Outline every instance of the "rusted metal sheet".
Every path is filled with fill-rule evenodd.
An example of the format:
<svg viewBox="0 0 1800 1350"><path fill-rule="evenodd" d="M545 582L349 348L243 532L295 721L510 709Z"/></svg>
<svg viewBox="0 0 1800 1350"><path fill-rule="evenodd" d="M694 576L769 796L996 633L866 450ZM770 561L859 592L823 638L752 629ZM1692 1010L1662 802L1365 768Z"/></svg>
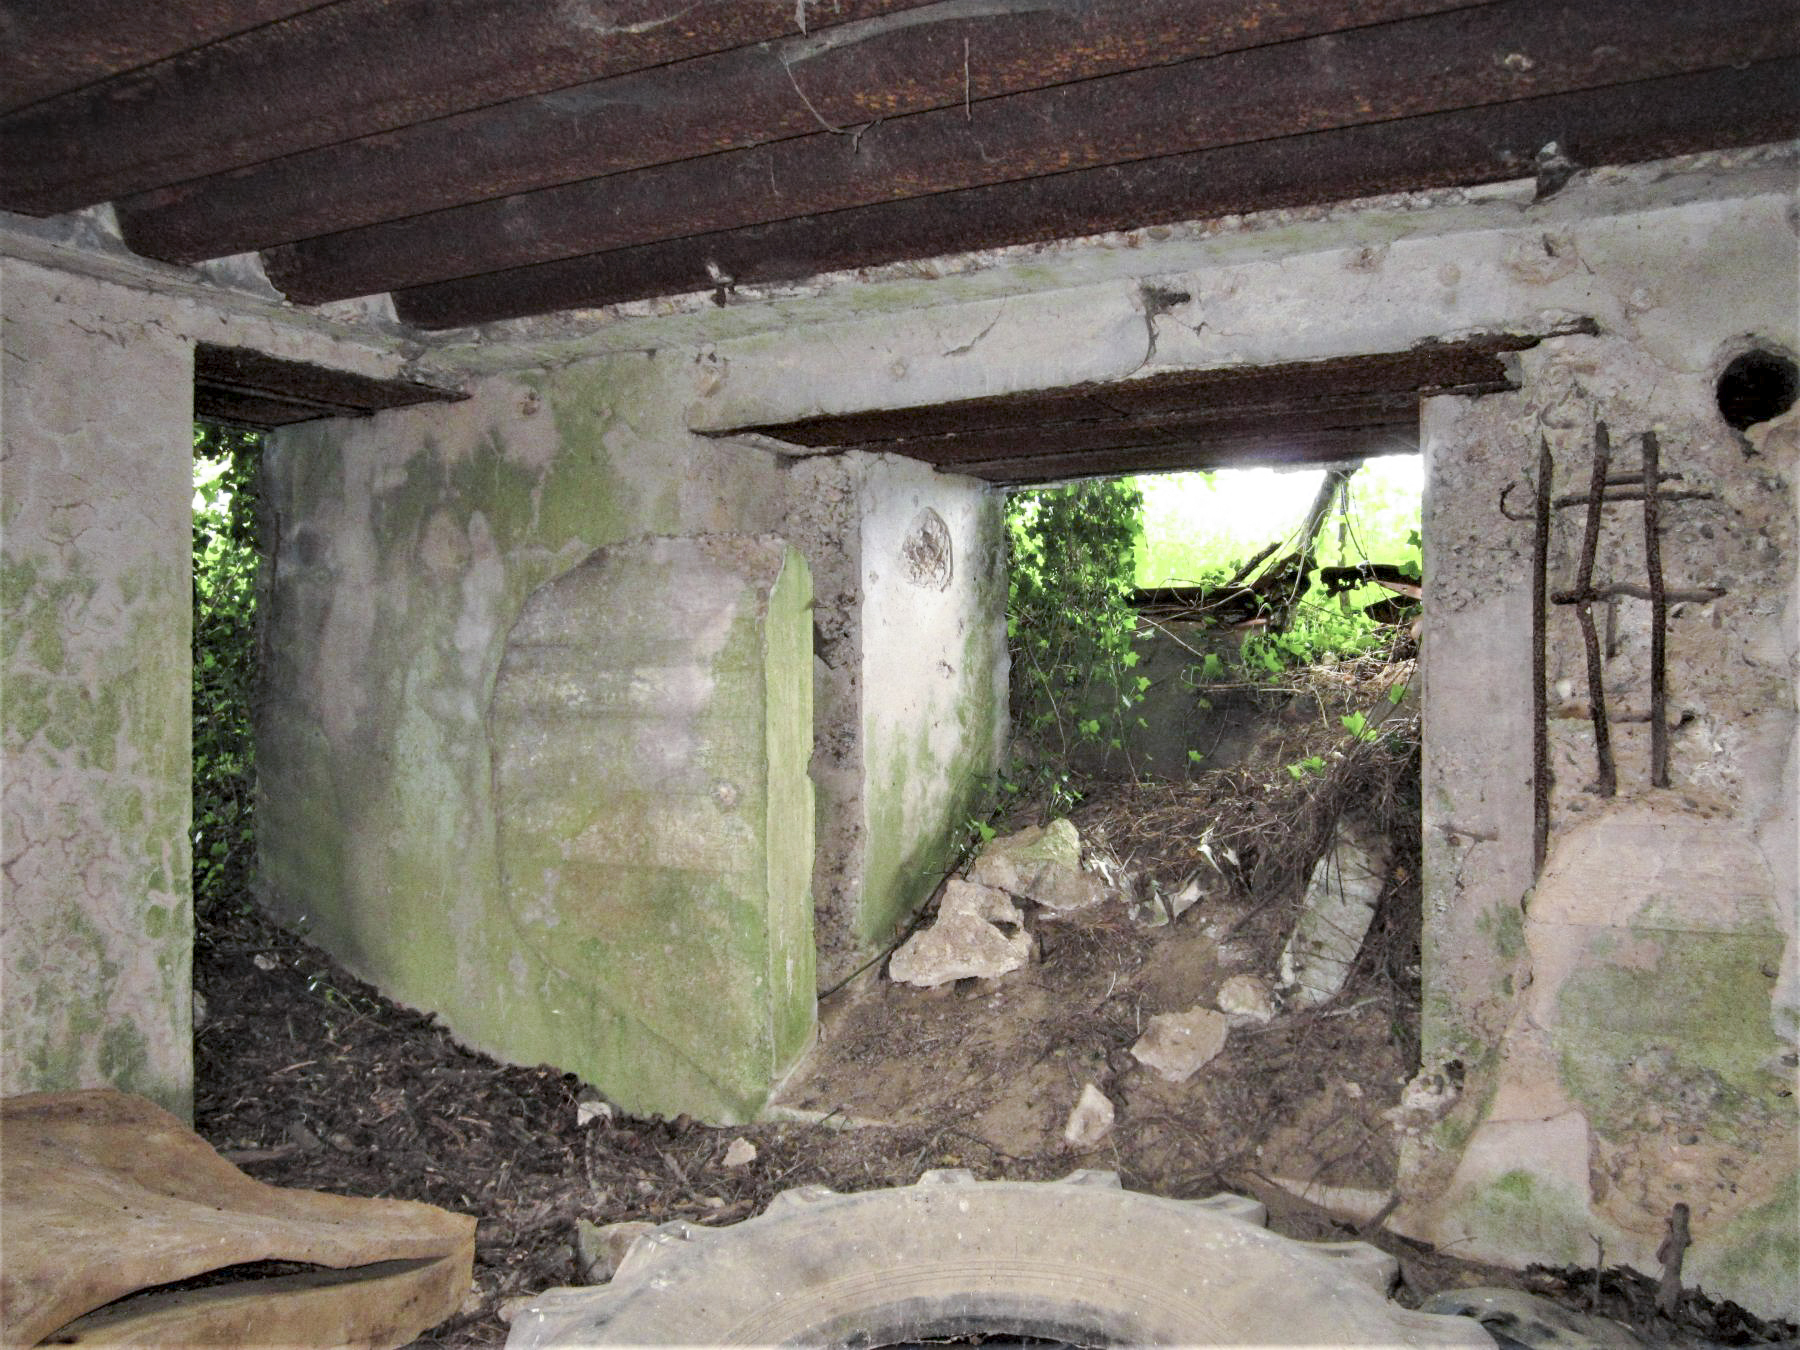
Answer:
<svg viewBox="0 0 1800 1350"><path fill-rule="evenodd" d="M1128 6L1078 5L1065 0L942 0L921 7L543 94L152 191L117 203L122 226L135 251L179 262L230 254L491 198L818 132L826 125L857 129L879 120L944 106L965 110L969 121L981 115L980 103L998 95L1451 9L1494 0L1376 0L1350 7L1337 0L1143 0Z"/></svg>
<svg viewBox="0 0 1800 1350"><path fill-rule="evenodd" d="M148 5L132 0L7 0L0 4L0 114L151 64L170 56L319 6L323 0L200 0Z"/></svg>
<svg viewBox="0 0 1800 1350"><path fill-rule="evenodd" d="M467 394L417 382L382 379L274 357L255 351L200 343L195 352L195 413L199 418L265 429L324 417L357 416L427 402L461 401Z"/></svg>
<svg viewBox="0 0 1800 1350"><path fill-rule="evenodd" d="M1633 0L1513 1L991 99L974 119L953 107L881 122L862 136L818 135L567 185L277 247L264 255L273 280L294 298L311 303L696 234L1229 145L1236 145L1781 57L1800 51L1790 0L1747 0L1645 9Z"/></svg>
<svg viewBox="0 0 1800 1350"><path fill-rule="evenodd" d="M521 4L514 0L342 0L214 45L183 53L139 72L33 106L0 121L0 207L29 214L47 214L545 91L796 32L796 14L809 14L823 26L912 8L928 0L835 0L826 7L771 0L676 4L668 0L587 0Z"/></svg>
<svg viewBox="0 0 1800 1350"><path fill-rule="evenodd" d="M403 319L426 328L453 327L564 309L708 289L724 304L731 284L758 285L790 281L837 269L1143 227L1249 211L1314 204L1385 192L1460 185L1531 175L1537 149L1554 140L1578 163L1594 165L1652 159L1685 152L1778 140L1800 134L1800 59L1781 59L1741 69L1725 69L1150 160L680 239L397 291L394 300Z"/></svg>
<svg viewBox="0 0 1800 1350"><path fill-rule="evenodd" d="M1287 432L1275 427L1220 437L1202 437L1173 446L1133 447L1050 456L1032 456L959 465L951 471L1006 485L1058 482L1077 478L1171 471L1189 471L1251 466L1322 464L1391 454L1416 452L1418 442L1417 420L1393 425Z"/></svg>
<svg viewBox="0 0 1800 1350"><path fill-rule="evenodd" d="M0 1238L7 1256L0 1274L0 1344L29 1347L41 1341L146 1345L403 1345L454 1313L469 1289L476 1220L413 1201L356 1198L268 1186L232 1167L175 1117L138 1096L105 1090L16 1095L0 1103ZM324 1269L268 1280L245 1279L204 1289L126 1297L223 1269L268 1260L307 1263Z"/></svg>

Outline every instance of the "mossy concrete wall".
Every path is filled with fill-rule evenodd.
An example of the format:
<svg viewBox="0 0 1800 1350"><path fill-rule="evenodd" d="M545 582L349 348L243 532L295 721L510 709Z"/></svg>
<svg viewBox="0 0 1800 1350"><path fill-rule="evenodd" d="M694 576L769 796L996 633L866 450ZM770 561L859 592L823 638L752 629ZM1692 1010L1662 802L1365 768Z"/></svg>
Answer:
<svg viewBox="0 0 1800 1350"><path fill-rule="evenodd" d="M190 656L193 343L201 339L378 376L397 374L400 361L384 344L351 338L340 324L282 314L265 298L224 290L126 259L99 222L83 217L17 229L0 218L0 786L0 1093L110 1086L142 1093L185 1117L192 1101Z"/></svg>
<svg viewBox="0 0 1800 1350"><path fill-rule="evenodd" d="M264 887L274 910L401 1001L441 1012L459 1037L515 1061L545 1061L583 1073L633 1109L741 1118L758 1108L779 1065L805 1035L788 1000L773 998L765 952L751 944L728 954L733 981L760 983L772 1014L768 1046L731 1045L708 1071L690 1064L684 1077L615 1055L618 1002L629 996L616 979L584 989L580 963L560 969L547 960L546 933L556 914L523 921L517 867L509 884L496 799L495 766L509 763L492 727L495 687L509 636L534 593L602 550L652 538L767 532L779 517L783 482L775 457L754 451L725 454L687 434L679 419L695 373L691 360L634 353L546 374L476 380L469 402L390 415L365 424L314 424L275 435L266 462L266 491L281 538L268 598L265 688L258 730ZM622 660L680 617L647 601L621 621L613 653L595 652L594 686L621 679ZM744 916L668 914L655 951L712 941L702 921L734 923ZM654 988L663 968L647 955L641 975L647 1008L673 995ZM783 875L779 923L797 925L792 879ZM777 590L786 615L804 569L793 567ZM569 915L578 943L602 943L593 922ZM750 994L727 980L711 996L727 1003ZM745 783L743 800L763 802L767 785ZM791 954L803 943L796 929L775 944ZM571 812L602 809L571 791ZM646 824L646 839L666 837L666 826Z"/></svg>
<svg viewBox="0 0 1800 1350"><path fill-rule="evenodd" d="M0 263L0 333L4 334L0 396L0 663L4 759L4 894L1 905L0 1093L110 1085L142 1093L183 1116L191 1112L189 696L192 352L147 297L12 262Z"/></svg>

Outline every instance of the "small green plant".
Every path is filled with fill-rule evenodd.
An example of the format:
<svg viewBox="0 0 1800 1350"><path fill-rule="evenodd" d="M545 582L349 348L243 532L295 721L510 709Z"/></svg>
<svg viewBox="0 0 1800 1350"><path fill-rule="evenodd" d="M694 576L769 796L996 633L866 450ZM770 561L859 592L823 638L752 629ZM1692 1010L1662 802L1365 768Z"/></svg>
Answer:
<svg viewBox="0 0 1800 1350"><path fill-rule="evenodd" d="M1315 754L1285 766L1291 777L1298 781L1309 774L1322 775L1327 767L1324 758Z"/></svg>
<svg viewBox="0 0 1800 1350"><path fill-rule="evenodd" d="M1350 734L1358 740L1367 743L1379 740L1381 733L1369 724L1365 714L1359 710L1340 716L1340 722Z"/></svg>

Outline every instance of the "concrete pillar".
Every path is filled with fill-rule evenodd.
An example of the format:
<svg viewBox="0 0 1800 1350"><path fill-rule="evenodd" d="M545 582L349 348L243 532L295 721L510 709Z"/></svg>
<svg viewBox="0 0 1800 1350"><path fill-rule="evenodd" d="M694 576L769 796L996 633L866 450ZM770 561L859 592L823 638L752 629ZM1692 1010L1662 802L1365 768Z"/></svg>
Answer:
<svg viewBox="0 0 1800 1350"><path fill-rule="evenodd" d="M144 1094L182 1116L192 1114L191 1034L190 715L192 412L191 347L161 322L167 306L138 291L0 259L0 531L0 713L4 750L0 901L0 1093L109 1085Z"/></svg>
<svg viewBox="0 0 1800 1350"><path fill-rule="evenodd" d="M534 593L510 633L496 686L490 720L503 904L539 977L536 989L563 1019L564 1041L558 1060L631 1110L742 1119L760 1108L773 1084L805 1046L813 1028L812 793L806 774L812 722L811 586L804 559L773 536L650 540L606 549ZM492 960L503 969L514 955L496 948Z"/></svg>

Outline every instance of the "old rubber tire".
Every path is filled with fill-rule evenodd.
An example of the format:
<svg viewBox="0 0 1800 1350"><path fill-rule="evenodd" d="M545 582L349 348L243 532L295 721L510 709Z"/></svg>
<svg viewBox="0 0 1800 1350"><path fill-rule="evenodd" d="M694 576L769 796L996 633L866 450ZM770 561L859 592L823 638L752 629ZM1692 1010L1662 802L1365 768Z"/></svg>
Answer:
<svg viewBox="0 0 1800 1350"><path fill-rule="evenodd" d="M977 1182L965 1171L939 1171L910 1187L853 1194L812 1187L784 1193L758 1218L717 1230L672 1222L638 1239L607 1286L548 1291L514 1315L508 1350L623 1344L884 1346L928 1338L987 1333L1051 1338L1080 1344L1494 1346L1476 1321L1406 1311L1385 1298L1395 1271L1393 1259L1365 1243L1307 1245L1267 1233L1261 1205L1231 1195L1184 1202L1121 1190L1112 1173L1078 1172L1056 1183Z"/></svg>

